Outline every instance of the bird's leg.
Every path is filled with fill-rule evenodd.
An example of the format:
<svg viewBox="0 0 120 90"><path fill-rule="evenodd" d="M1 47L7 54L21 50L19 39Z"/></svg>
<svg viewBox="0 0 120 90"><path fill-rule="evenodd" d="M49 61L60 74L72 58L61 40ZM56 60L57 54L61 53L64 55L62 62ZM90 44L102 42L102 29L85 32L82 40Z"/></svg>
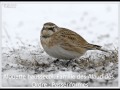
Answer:
<svg viewBox="0 0 120 90"><path fill-rule="evenodd" d="M55 63L56 63L60 60L58 59L57 59L52 62Z"/></svg>

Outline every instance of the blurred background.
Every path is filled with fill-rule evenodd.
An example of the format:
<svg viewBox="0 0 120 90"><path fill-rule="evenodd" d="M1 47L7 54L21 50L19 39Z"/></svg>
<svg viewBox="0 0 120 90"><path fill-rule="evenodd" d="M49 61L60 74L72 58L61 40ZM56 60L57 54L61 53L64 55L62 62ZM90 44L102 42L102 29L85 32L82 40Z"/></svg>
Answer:
<svg viewBox="0 0 120 90"><path fill-rule="evenodd" d="M104 2L100 2L102 3L96 2L31 2L27 3L19 2L3 2L2 5L2 67L2 86L4 87L8 86L13 87L11 86L18 87L31 87L33 82L40 83L47 83L49 87L52 82L59 83L67 82L80 83L78 82L84 83L88 83L90 87L113 87L118 86L118 50L116 50L118 46L118 3L108 2L110 3ZM93 51L88 52L81 58L75 60L78 62L72 62L66 67L67 60L60 60L55 63L55 59L46 54L42 48L40 41L40 33L44 23L52 22L61 27L67 28L72 30L76 32L84 38L90 43L101 45L111 51L111 53L99 52L100 51L91 52ZM34 75L32 76L41 75L53 75L53 77L57 75L63 76L64 75L68 75L66 76L73 75L75 76L84 73L87 75L92 74L98 75L105 74L111 74L115 79L90 79L92 78L84 79L77 79L73 80L69 79L65 80L63 79L59 80L53 79L31 79L27 78L23 79L13 79L5 78L5 75Z"/></svg>
<svg viewBox="0 0 120 90"><path fill-rule="evenodd" d="M118 4L116 3L90 3L77 2L72 3L68 2L64 3L55 2L53 3L47 2L25 3L21 3L15 2L17 3L3 3L2 6L2 47L12 47L17 48L20 46L28 44L31 45L40 45L41 47L40 40L40 32L42 27L44 23L48 22L52 22L61 27L69 28L70 29L76 32L86 39L89 43L92 43L104 46L110 47L111 45L115 47L117 47L118 41Z"/></svg>

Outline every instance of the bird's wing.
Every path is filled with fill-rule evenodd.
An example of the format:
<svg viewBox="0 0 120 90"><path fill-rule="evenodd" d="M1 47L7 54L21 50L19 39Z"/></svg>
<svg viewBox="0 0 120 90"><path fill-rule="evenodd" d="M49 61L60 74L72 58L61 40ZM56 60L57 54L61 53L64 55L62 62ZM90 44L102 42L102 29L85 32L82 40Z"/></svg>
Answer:
<svg viewBox="0 0 120 90"><path fill-rule="evenodd" d="M55 33L55 34L53 35L57 37L53 37L57 39L60 46L65 49L71 51L75 51L80 52L82 52L80 51L86 49L84 47L87 43L88 45L88 42L78 34L72 31L65 28L60 28L61 30Z"/></svg>

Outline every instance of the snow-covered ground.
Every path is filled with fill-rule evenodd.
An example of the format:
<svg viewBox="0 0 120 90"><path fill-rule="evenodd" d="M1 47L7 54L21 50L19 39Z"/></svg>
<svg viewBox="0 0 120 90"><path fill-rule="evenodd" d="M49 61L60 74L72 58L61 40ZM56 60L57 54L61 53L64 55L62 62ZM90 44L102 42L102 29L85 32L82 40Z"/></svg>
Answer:
<svg viewBox="0 0 120 90"><path fill-rule="evenodd" d="M102 3L101 4L97 3L92 4L88 3L78 3L74 4L70 3L63 3L59 4L58 2L53 4L51 3L37 3L20 3L22 4L17 3L15 4L7 3L2 4L2 78L3 76L2 84L3 86L25 87L29 87L36 85L41 86L41 83L46 84L44 85L50 86L55 83L59 85L68 83L71 87L70 83L75 84L82 84L86 83L86 86L93 87L97 87L112 86L114 87L118 85L118 60L117 56L118 52L117 53L118 45L118 4L114 3L114 4L110 3L106 4ZM42 27L45 22L52 22L58 25L58 26L68 28L76 32L82 36L90 43L97 44L103 46L105 49L112 50L109 54L107 53L96 51L89 51L82 57L76 60L71 63L71 62L66 66L67 61L61 60L54 62L55 59L47 55L42 48L40 41L40 32ZM89 78L82 80L77 78L73 79L67 78L69 79L57 79L53 78L58 75L62 76L65 75L69 76L72 75L76 77L83 74L84 73L83 77L90 74L94 74L98 76L103 74L112 76L112 79L103 79ZM48 77L53 75L53 77L49 79L41 79L40 77L36 79L35 78L36 75L40 75ZM21 79L14 79L17 75L25 76ZM28 77L29 75L35 77L32 79Z"/></svg>

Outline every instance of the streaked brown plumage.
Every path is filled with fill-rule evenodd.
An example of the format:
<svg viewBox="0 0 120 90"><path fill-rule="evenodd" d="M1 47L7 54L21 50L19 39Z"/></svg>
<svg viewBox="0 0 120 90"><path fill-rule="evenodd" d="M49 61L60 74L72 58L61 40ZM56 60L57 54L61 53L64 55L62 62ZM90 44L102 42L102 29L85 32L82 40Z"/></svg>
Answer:
<svg viewBox="0 0 120 90"><path fill-rule="evenodd" d="M46 22L43 26L43 28L41 32L41 43L43 47L46 52L47 53L51 56L56 58L65 59L73 59L81 56L88 50L97 50L106 51L100 48L102 47L97 45L91 44L89 44L85 39L75 32L74 32L71 30L64 28L59 27L53 23L49 22L47 24Z"/></svg>

